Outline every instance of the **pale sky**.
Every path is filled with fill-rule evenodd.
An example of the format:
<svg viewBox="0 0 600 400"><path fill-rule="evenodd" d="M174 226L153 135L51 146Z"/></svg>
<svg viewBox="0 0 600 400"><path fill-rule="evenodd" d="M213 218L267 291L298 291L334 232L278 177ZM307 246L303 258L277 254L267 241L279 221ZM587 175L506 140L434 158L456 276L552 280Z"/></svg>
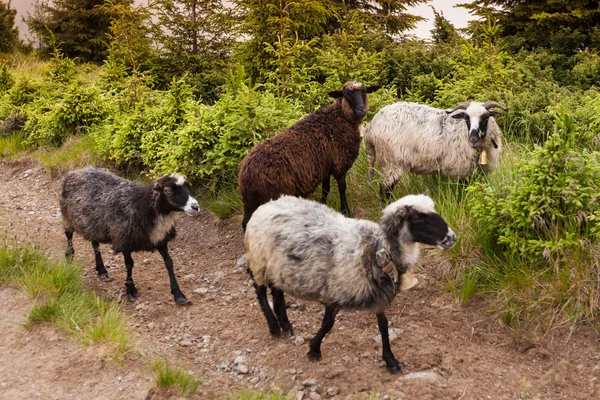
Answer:
<svg viewBox="0 0 600 400"><path fill-rule="evenodd" d="M453 8L456 4L468 2L468 0L430 0L428 4L410 8L409 12L426 18L429 20L420 23L415 30L408 32L422 38L430 38L430 31L433 26L433 12L430 7L430 5L434 6L438 11L442 11L445 17L457 28L463 28L467 26L467 21L471 18L466 9L460 8ZM17 9L18 13L17 18L17 24L21 37L24 38L27 31L27 26L22 22L22 18L28 12L32 12L34 0L10 0L13 7ZM5 2L8 0L0 0Z"/></svg>

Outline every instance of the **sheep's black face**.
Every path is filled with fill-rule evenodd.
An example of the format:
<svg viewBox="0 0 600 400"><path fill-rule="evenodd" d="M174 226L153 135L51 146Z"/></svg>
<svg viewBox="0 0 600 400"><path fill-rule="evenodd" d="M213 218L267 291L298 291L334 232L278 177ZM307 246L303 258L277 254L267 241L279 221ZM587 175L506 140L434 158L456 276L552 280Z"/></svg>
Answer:
<svg viewBox="0 0 600 400"><path fill-rule="evenodd" d="M454 232L450 229L444 219L438 214L434 212L423 213L410 208L407 212L405 222L414 242L438 246L441 250L447 250L454 246L456 239Z"/></svg>
<svg viewBox="0 0 600 400"><path fill-rule="evenodd" d="M464 103L460 104L454 109L446 112L453 118L458 119L463 119L467 125L468 139L470 145L475 148L480 146L487 135L488 124L490 117L495 117L501 115L496 111L489 109L492 108L501 108L506 111L507 109L495 102L488 102L486 103Z"/></svg>
<svg viewBox="0 0 600 400"><path fill-rule="evenodd" d="M183 211L190 215L195 214L199 212L199 206L197 201L191 195L189 189L189 183L184 178L177 174L171 174L156 181L153 189L160 193L162 203L166 211Z"/></svg>
<svg viewBox="0 0 600 400"><path fill-rule="evenodd" d="M447 250L454 246L456 240L456 236L441 216L435 210L434 203L432 199L425 195L408 195L391 204L384 209L383 216L381 223L382 228L389 238L398 238L401 242L408 243L416 242L438 246L441 250Z"/></svg>
<svg viewBox="0 0 600 400"><path fill-rule="evenodd" d="M367 87L360 83L353 81L354 82L349 82L339 91L334 91L329 93L330 97L339 98L343 97L354 113L359 118L364 118L368 111L367 93L371 93L379 89L379 86L369 86Z"/></svg>

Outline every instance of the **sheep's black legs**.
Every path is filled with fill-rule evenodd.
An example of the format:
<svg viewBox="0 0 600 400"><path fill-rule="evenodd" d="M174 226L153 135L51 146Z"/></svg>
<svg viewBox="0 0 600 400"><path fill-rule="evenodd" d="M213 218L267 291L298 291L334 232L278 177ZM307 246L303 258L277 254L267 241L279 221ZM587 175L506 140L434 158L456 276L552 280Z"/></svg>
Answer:
<svg viewBox="0 0 600 400"><path fill-rule="evenodd" d="M173 261L169 255L167 245L158 248L157 249L163 258L169 276L171 292L174 296L174 300L177 304L182 305L190 304L191 303L186 297L180 289L175 276L173 266Z"/></svg>
<svg viewBox="0 0 600 400"><path fill-rule="evenodd" d="M64 232L67 239L67 248L65 254L65 256L68 261L72 261L74 256L74 251L72 241L73 236L73 232L69 230L65 230Z"/></svg>
<svg viewBox="0 0 600 400"><path fill-rule="evenodd" d="M321 203L326 204L326 201L330 191L330 178L329 176L324 180L322 182L322 192Z"/></svg>
<svg viewBox="0 0 600 400"><path fill-rule="evenodd" d="M267 320L270 332L272 336L280 336L280 329L279 324L269 305L267 297L267 290L266 286L258 285L254 283L257 299L262 310Z"/></svg>
<svg viewBox="0 0 600 400"><path fill-rule="evenodd" d="M100 280L106 282L110 282L111 280L105 267L102 259L98 241L91 241L95 257L95 261L97 274Z"/></svg>
<svg viewBox="0 0 600 400"><path fill-rule="evenodd" d="M393 182L390 186L380 185L380 194L383 201L387 204L389 204L392 196L395 185Z"/></svg>
<svg viewBox="0 0 600 400"><path fill-rule="evenodd" d="M338 184L338 188L340 196L341 208L341 212L346 216L350 216L350 212L348 206L346 196L346 176L344 175L339 178L340 179L336 178Z"/></svg>
<svg viewBox="0 0 600 400"><path fill-rule="evenodd" d="M133 301L139 297L137 289L135 286L132 276L132 272L134 264L133 260L130 253L123 253L124 257L124 260L127 272L127 276L125 284L126 288L126 293L130 301Z"/></svg>
<svg viewBox="0 0 600 400"><path fill-rule="evenodd" d="M320 348L322 341L325 336L333 327L338 310L335 306L328 306L325 308L325 312L321 328L315 336L309 343L309 351L307 354L311 361L321 361L321 353Z"/></svg>
<svg viewBox="0 0 600 400"><path fill-rule="evenodd" d="M287 315L285 301L284 292L274 287L270 289L273 297L273 301L274 309L278 319L281 328L285 336L293 336L293 330L292 326L289 321Z"/></svg>
<svg viewBox="0 0 600 400"><path fill-rule="evenodd" d="M388 321L384 313L377 313L378 326L381 334L382 340L383 355L382 359L386 362L386 366L389 371L393 373L398 373L402 372L402 368L400 364L393 354L391 348L389 340L388 327Z"/></svg>

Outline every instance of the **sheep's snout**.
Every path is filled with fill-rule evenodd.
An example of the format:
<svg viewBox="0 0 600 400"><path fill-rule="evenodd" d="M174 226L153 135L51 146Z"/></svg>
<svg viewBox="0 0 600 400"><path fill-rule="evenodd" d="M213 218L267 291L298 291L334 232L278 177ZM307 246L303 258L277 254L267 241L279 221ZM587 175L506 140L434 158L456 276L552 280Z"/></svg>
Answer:
<svg viewBox="0 0 600 400"><path fill-rule="evenodd" d="M477 129L472 129L469 135L469 142L472 147L476 147L480 146L481 142L481 138Z"/></svg>
<svg viewBox="0 0 600 400"><path fill-rule="evenodd" d="M356 109L355 112L356 115L361 118L365 117L367 113L367 111L366 107L360 107Z"/></svg>
<svg viewBox="0 0 600 400"><path fill-rule="evenodd" d="M184 205L183 210L186 214L191 215L197 214L199 211L199 205L196 199L192 198L194 197L189 196L187 203Z"/></svg>
<svg viewBox="0 0 600 400"><path fill-rule="evenodd" d="M449 229L447 234L443 240L438 244L438 247L442 250L448 250L454 246L456 242L456 234L450 229Z"/></svg>

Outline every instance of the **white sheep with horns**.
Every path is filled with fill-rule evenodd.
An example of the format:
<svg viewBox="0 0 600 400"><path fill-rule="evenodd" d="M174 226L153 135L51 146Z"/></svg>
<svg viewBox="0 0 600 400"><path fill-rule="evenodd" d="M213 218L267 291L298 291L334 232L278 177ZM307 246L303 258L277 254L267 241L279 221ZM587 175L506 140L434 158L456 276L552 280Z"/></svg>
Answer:
<svg viewBox="0 0 600 400"><path fill-rule="evenodd" d="M373 179L375 158L380 166L383 184L389 200L394 185L401 177L403 173L410 172L418 174L439 174L453 178L464 178L469 176L477 167L480 162L484 171L489 172L497 166L499 156L502 150L502 133L494 118L501 114L493 109L509 110L494 101L462 103L450 110L444 110L416 103L402 102L395 103L382 108L365 128L364 137L368 161L368 180Z"/></svg>

